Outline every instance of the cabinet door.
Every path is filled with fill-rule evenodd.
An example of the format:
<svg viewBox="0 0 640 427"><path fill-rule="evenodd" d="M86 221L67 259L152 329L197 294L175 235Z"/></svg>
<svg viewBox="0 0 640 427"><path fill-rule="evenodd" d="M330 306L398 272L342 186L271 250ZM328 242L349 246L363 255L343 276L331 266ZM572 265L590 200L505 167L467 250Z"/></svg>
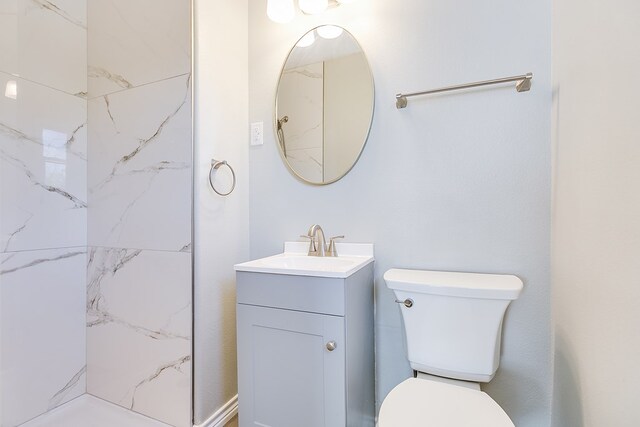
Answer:
<svg viewBox="0 0 640 427"><path fill-rule="evenodd" d="M237 314L238 340L239 420L241 426L280 427L340 427L346 424L344 318L335 316L238 304ZM332 352L326 348L329 341L335 341L336 347Z"/></svg>

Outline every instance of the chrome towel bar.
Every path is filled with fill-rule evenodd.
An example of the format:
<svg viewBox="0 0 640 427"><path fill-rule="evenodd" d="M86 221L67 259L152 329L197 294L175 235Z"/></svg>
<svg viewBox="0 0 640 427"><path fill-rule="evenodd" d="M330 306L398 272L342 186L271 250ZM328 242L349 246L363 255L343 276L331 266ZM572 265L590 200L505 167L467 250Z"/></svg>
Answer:
<svg viewBox="0 0 640 427"><path fill-rule="evenodd" d="M512 82L516 82L516 88L517 92L521 92L530 91L533 74L531 73L526 73L528 74L516 76L496 79L476 82L457 85L439 88L426 91L402 94L403 93L396 94L396 107L400 109L407 107L407 98L415 96L432 94L463 89Z"/></svg>

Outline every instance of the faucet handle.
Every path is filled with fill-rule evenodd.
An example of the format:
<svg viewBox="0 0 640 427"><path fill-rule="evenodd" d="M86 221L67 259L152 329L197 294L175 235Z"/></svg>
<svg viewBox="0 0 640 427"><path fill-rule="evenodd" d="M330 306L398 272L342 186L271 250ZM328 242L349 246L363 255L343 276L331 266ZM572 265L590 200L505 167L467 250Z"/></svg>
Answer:
<svg viewBox="0 0 640 427"><path fill-rule="evenodd" d="M338 256L336 248L335 240L338 239L342 239L346 236L342 235L338 236L330 237L329 242L329 246L327 251L327 255L329 256L336 257Z"/></svg>
<svg viewBox="0 0 640 427"><path fill-rule="evenodd" d="M305 235L300 235L300 237L305 238L310 240L310 244L308 252L309 255L313 253L317 252L315 236Z"/></svg>

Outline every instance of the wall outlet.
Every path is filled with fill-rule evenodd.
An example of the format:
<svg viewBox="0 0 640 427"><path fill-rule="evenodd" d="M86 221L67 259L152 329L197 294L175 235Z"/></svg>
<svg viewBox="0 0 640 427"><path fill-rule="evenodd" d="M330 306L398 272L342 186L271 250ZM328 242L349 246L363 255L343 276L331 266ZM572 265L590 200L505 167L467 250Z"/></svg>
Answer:
<svg viewBox="0 0 640 427"><path fill-rule="evenodd" d="M251 123L250 128L250 145L252 146L263 145L263 121L259 122L255 122Z"/></svg>

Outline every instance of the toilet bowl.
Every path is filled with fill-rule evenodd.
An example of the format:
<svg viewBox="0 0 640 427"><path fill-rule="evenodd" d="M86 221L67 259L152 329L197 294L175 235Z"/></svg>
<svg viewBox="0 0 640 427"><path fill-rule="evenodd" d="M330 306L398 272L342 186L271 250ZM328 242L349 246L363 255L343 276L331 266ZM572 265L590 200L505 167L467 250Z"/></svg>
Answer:
<svg viewBox="0 0 640 427"><path fill-rule="evenodd" d="M517 299L523 287L522 281L514 275L507 275L392 269L383 274L387 285L394 293L402 315L410 366L418 373L417 378L410 378L397 385L383 401L378 418L378 427L515 427L503 409L488 395L480 390L480 382L490 382L499 367L502 324L505 313L511 301Z"/></svg>
<svg viewBox="0 0 640 427"><path fill-rule="evenodd" d="M419 373L417 378L410 378L397 385L386 397L380 409L377 426L382 427L514 427L513 423L502 408L488 395L480 390L478 383L469 383L469 385L458 385L440 381L427 375Z"/></svg>

